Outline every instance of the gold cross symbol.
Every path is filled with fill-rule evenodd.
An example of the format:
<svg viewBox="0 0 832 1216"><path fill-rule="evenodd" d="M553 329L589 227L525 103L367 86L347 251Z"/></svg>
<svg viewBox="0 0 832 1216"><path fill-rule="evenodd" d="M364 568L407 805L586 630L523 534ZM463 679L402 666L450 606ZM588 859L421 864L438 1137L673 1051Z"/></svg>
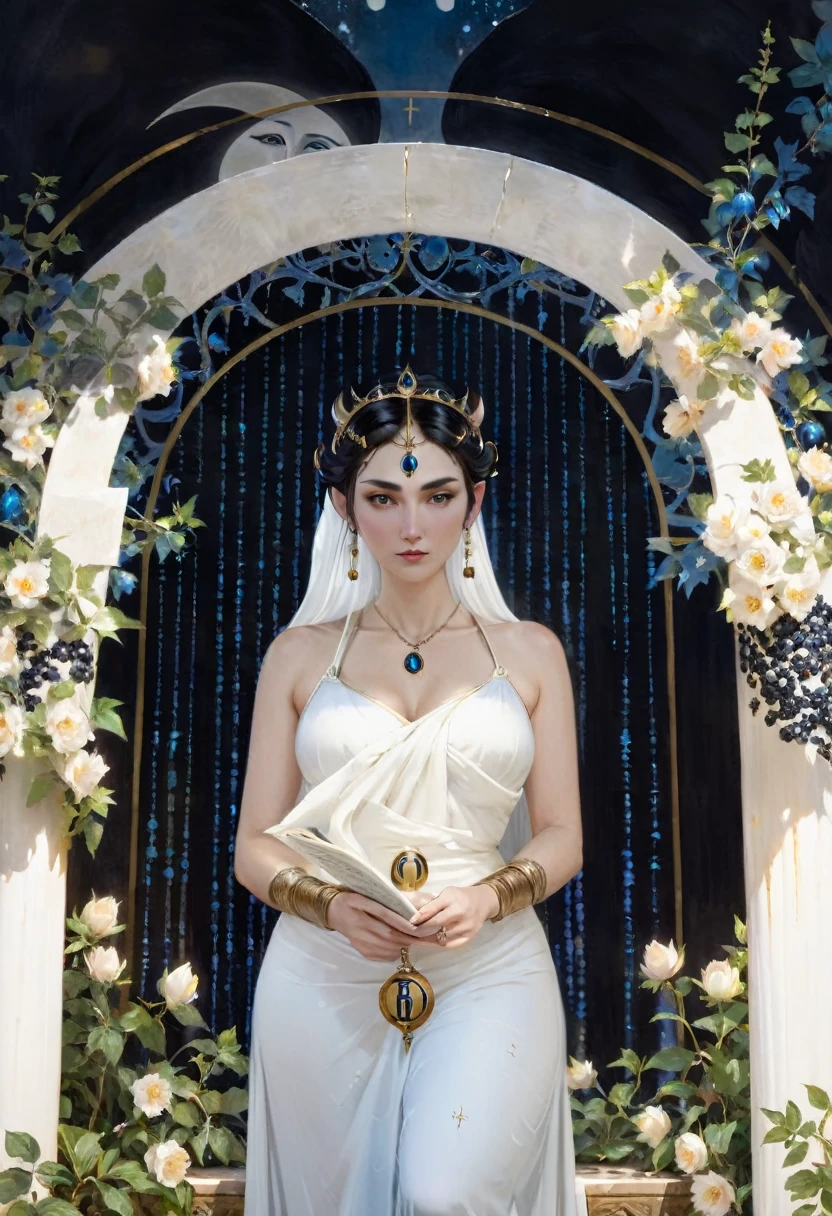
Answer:
<svg viewBox="0 0 832 1216"><path fill-rule="evenodd" d="M468 1116L464 1115L460 1105L460 1111L452 1113L452 1118L456 1119L458 1123L458 1128L460 1128L463 1120L467 1120Z"/></svg>
<svg viewBox="0 0 832 1216"><path fill-rule="evenodd" d="M420 107L415 107L413 103L413 97L409 98L408 106L403 108L404 112L408 114L408 126L412 126L412 120L413 114L420 111Z"/></svg>

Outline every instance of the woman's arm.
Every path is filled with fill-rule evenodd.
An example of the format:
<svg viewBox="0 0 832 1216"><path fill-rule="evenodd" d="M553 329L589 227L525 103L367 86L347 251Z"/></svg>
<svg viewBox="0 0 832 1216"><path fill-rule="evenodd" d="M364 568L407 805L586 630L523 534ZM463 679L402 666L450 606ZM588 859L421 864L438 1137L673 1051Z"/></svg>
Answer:
<svg viewBox="0 0 832 1216"><path fill-rule="evenodd" d="M551 895L562 887L581 869L583 861L577 740L571 679L563 646L555 634L544 626L533 622L524 622L524 631L527 635L528 653L532 654L539 681L539 696L531 717L536 742L535 759L525 784L532 838L515 856L533 858L545 868L548 879L546 895Z"/></svg>
<svg viewBox="0 0 832 1216"><path fill-rule="evenodd" d="M306 861L289 846L264 833L285 816L295 803L302 782L295 755L295 739L298 717L293 698L295 674L306 647L298 629L289 629L276 637L267 650L260 670L254 706L246 772L235 846L235 878L263 902L268 902L268 887L277 870L290 865L306 868Z"/></svg>

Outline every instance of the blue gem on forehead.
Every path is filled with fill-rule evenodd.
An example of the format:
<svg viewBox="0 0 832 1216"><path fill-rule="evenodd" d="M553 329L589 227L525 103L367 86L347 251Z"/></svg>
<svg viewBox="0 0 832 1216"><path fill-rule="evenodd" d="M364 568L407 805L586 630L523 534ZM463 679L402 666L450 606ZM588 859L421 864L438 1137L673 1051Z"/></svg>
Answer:
<svg viewBox="0 0 832 1216"><path fill-rule="evenodd" d="M406 475L410 476L418 468L418 462L416 457L412 453L408 453L401 459L400 466Z"/></svg>

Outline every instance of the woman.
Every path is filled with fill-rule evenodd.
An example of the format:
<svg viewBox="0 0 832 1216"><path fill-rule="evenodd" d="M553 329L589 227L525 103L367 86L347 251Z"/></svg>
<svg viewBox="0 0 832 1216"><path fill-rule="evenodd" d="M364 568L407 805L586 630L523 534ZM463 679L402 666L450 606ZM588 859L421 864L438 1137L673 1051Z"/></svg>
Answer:
<svg viewBox="0 0 832 1216"><path fill-rule="evenodd" d="M288 911L277 923L260 974L254 1008L246 1211L252 1216L574 1216L576 1203L563 1010L548 943L532 903L562 887L581 867L581 835L573 706L565 657L556 636L540 624L517 621L498 592L479 513L498 453L479 433L484 409L406 371L347 408L338 398L334 439L314 454L328 493L316 536L309 587L298 613L266 652L258 684L236 852L236 876L256 896ZM304 859L267 831L277 824L316 828L386 872L399 850L416 848L428 864L429 883L409 897L417 909L410 920L311 873ZM404 1051L401 1032L381 1016L378 993L404 948L435 991L435 1008Z"/></svg>

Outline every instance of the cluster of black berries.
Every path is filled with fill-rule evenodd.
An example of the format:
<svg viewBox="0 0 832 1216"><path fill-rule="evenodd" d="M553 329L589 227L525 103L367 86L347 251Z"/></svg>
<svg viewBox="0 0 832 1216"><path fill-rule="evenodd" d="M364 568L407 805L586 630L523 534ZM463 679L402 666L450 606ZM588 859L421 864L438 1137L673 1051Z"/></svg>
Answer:
<svg viewBox="0 0 832 1216"><path fill-rule="evenodd" d="M88 644L80 640L67 643L59 640L50 648L39 649L33 634L28 632L21 635L16 646L21 662L21 669L18 679L19 688L23 694L24 708L30 712L36 709L41 699L33 693L45 683L58 683L68 678L77 683L90 683L94 678L93 654ZM62 664L64 670L55 665Z"/></svg>
<svg viewBox="0 0 832 1216"><path fill-rule="evenodd" d="M810 616L799 622L785 614L766 630L744 625L738 625L741 672L746 674L748 685L758 689L769 708L765 715L765 724L772 726L781 721L780 737L786 741L815 744L825 760L832 761L832 607L818 596ZM749 704L754 714L760 709L760 701L756 696ZM813 688L805 684L815 676L821 681Z"/></svg>

